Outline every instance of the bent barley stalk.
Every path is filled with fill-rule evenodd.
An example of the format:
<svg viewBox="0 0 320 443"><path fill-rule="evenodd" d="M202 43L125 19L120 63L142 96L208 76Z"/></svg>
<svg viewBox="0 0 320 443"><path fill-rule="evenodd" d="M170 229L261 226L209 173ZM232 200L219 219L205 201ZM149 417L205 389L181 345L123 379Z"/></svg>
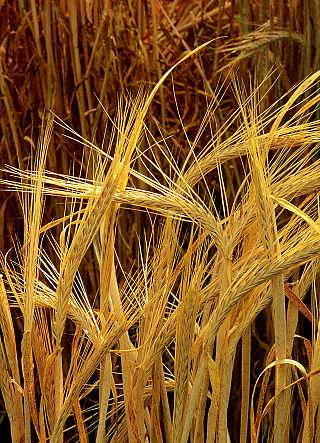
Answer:
<svg viewBox="0 0 320 443"><path fill-rule="evenodd" d="M294 89L283 104L259 111L261 85L246 96L236 81L233 86L238 109L215 133L212 126L217 111L211 103L195 141L187 139L189 150L181 163L164 153L165 169L139 149L144 133L144 121L152 100L175 67L207 46L210 42L187 54L161 78L149 95L140 92L135 100L120 103L107 153L60 122L75 141L80 142L95 155L84 155L87 177L65 176L45 170L46 153L52 132L51 119L40 142L35 163L29 171L5 167L11 178L1 182L22 196L24 218L24 243L0 258L2 276L0 280L0 386L10 422L13 441L31 441L34 434L41 441L59 442L77 436L83 441L140 442L232 441L236 425L241 442L247 441L249 431L252 442L272 434L276 441L288 441L294 428L292 417L304 413L300 428L293 432L307 441L315 435L318 422L316 411L319 387L317 382L319 335L315 328L310 344L304 336L309 362L295 347L299 317L305 316L316 328L319 320L316 295L320 248L319 199L320 161L314 157L318 148L320 121L309 122L310 112L320 99L313 89L320 76L318 71ZM123 269L117 248L130 247L120 219L134 220L133 211L145 211L139 257L134 257L129 267ZM46 223L41 222L45 197L65 200L65 213ZM287 389L296 373L294 368L301 370L307 382L307 399L299 385L299 400ZM242 181L239 185L223 177L230 160L235 161ZM170 141L163 137L148 148L154 157L167 151ZM88 82L77 91L77 100L84 106ZM238 412L239 422L235 425L227 420L230 407ZM311 287L314 306L309 309L304 298ZM199 149L201 137L207 130L211 141ZM220 194L210 188L210 174L214 174ZM21 327L19 316L23 319L21 344L16 337L16 328ZM242 346L242 363L238 362L237 349ZM134 180L144 185L143 190L133 186ZM75 63L79 68L77 49L74 45ZM75 21L72 26L74 40L77 32ZM253 389L261 375L264 382ZM144 173L135 168L145 163ZM90 271L93 276L88 283L86 276ZM274 402L274 410L264 419ZM259 361L250 362L259 353ZM241 391L242 399L233 396ZM21 368L17 359L22 354Z"/></svg>

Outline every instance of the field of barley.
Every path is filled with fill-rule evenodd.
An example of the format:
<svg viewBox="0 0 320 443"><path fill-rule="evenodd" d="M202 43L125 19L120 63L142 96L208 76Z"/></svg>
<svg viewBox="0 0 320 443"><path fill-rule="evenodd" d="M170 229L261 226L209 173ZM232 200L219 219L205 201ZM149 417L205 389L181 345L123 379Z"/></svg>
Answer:
<svg viewBox="0 0 320 443"><path fill-rule="evenodd" d="M196 0L0 0L0 440L6 442L155 443L320 442L320 155L320 10L317 0Z"/></svg>

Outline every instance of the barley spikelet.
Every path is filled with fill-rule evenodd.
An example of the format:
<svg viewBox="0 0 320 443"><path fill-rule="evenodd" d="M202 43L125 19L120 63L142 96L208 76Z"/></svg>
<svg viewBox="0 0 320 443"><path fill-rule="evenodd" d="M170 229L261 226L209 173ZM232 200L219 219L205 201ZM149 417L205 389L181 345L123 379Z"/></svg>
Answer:
<svg viewBox="0 0 320 443"><path fill-rule="evenodd" d="M93 351L87 358L82 368L79 372L71 389L67 396L53 430L51 437L50 442L54 443L58 442L65 422L72 410L73 405L75 401L79 396L84 385L110 350L119 339L126 329L125 325L121 324L119 325L114 325L109 333L105 334L103 342L93 350Z"/></svg>
<svg viewBox="0 0 320 443"><path fill-rule="evenodd" d="M178 441L182 433L183 425L183 415L186 402L190 368L190 355L195 327L196 311L197 301L199 293L199 289L201 282L201 277L203 269L199 263L196 263L196 268L191 276L190 263L186 268L184 277L185 282L182 286L180 305L178 312L176 331L176 341L175 368L175 380L176 384L173 423L173 441ZM192 252L188 250L188 255Z"/></svg>

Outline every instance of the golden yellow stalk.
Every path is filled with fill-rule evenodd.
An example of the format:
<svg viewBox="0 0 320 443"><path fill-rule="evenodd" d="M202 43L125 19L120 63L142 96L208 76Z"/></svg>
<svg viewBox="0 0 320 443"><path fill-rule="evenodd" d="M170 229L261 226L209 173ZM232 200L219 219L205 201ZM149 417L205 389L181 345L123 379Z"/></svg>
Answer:
<svg viewBox="0 0 320 443"><path fill-rule="evenodd" d="M186 264L184 270L179 303L178 313L176 323L176 334L175 371L175 381L176 385L174 405L172 441L178 441L180 440L184 424L184 412L187 399L190 374L191 351L194 333L198 300L202 277L203 266L199 260L195 259L195 268L191 270L192 249L190 247L186 254L189 259ZM191 240L190 245L192 245L193 234L191 234Z"/></svg>
<svg viewBox="0 0 320 443"><path fill-rule="evenodd" d="M17 357L17 351L15 335L11 314L6 292L3 281L2 276L0 276L0 322L3 338L3 343L1 343L1 383L1 388L4 398L10 421L12 440L15 442L19 442L24 434L24 424L20 374ZM6 358L8 362L8 368L5 362Z"/></svg>
<svg viewBox="0 0 320 443"><path fill-rule="evenodd" d="M35 303L34 298L34 291L38 270L37 268L39 257L38 253L39 249L40 227L43 208L43 195L42 190L46 156L51 136L53 120L51 117L48 122L39 144L39 154L35 164L37 172L37 180L34 192L31 196L30 201L26 200L23 207L25 223L24 256L24 330L21 348L22 354L22 367L24 379L24 406L25 428L25 435L26 441L30 441L31 437L31 429L30 418L32 421L39 436L38 416L35 398L32 346L32 335Z"/></svg>

